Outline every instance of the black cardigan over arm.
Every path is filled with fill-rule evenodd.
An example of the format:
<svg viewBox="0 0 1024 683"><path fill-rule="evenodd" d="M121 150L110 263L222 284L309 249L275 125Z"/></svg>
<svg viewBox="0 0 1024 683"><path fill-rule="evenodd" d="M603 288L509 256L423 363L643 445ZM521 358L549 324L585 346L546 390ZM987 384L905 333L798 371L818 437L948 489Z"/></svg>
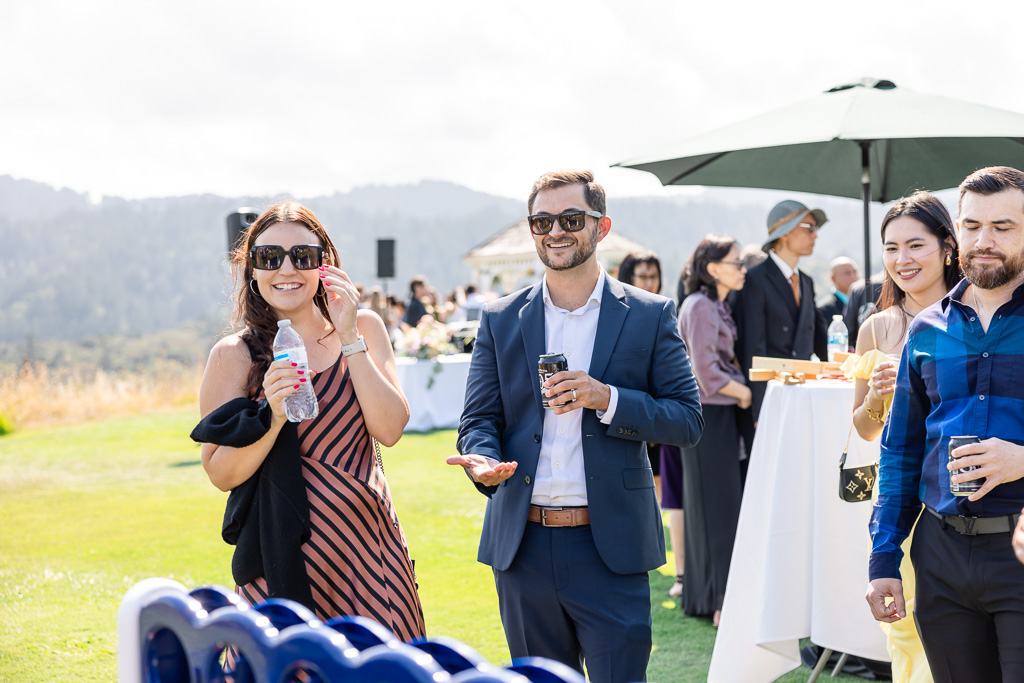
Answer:
<svg viewBox="0 0 1024 683"><path fill-rule="evenodd" d="M229 493L222 528L223 541L235 546L232 562L232 575L237 585L246 585L261 576L265 578L270 598L290 598L313 610L314 606L301 547L310 537L309 511L301 465L296 423L286 422L274 445L255 474ZM270 426L273 411L265 399L258 402L245 398L236 398L214 410L195 427L190 436L194 441L238 448L249 446L266 434Z"/></svg>

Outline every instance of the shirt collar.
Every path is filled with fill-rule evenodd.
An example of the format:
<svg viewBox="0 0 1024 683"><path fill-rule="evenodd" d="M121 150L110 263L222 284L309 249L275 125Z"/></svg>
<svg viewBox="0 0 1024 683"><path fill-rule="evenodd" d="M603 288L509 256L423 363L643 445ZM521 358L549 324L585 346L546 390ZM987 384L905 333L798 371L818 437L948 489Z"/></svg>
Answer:
<svg viewBox="0 0 1024 683"><path fill-rule="evenodd" d="M943 312L947 312L950 302L955 302L962 306L966 305L963 301L963 296L970 283L965 277L941 300L940 306ZM1024 298L1024 283L1015 289L1011 296L1011 301Z"/></svg>
<svg viewBox="0 0 1024 683"><path fill-rule="evenodd" d="M848 303L849 297L848 295L841 292L833 288L833 292L836 297L840 302L844 304Z"/></svg>
<svg viewBox="0 0 1024 683"><path fill-rule="evenodd" d="M772 250L768 255L775 263L779 268L786 279L789 280L796 270L787 263Z"/></svg>
<svg viewBox="0 0 1024 683"><path fill-rule="evenodd" d="M601 303L603 295L606 276L604 269L600 267L599 276L594 289L590 295L586 304L580 307L577 311L583 312L593 307L599 307ZM554 305L550 298L546 275L542 281L542 294L545 305L551 306L557 310L563 310ZM576 311L569 311L575 313Z"/></svg>

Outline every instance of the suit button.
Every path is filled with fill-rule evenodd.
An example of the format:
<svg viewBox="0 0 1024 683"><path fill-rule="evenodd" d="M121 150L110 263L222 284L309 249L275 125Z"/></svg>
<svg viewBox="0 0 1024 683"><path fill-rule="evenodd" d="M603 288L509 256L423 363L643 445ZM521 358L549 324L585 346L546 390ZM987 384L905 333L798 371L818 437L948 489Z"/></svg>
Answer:
<svg viewBox="0 0 1024 683"><path fill-rule="evenodd" d="M531 479L529 475L526 475L524 478L525 484L529 485L531 483Z"/></svg>
<svg viewBox="0 0 1024 683"><path fill-rule="evenodd" d="M541 440L541 435L537 434L535 434L534 437L535 442L539 443Z"/></svg>
<svg viewBox="0 0 1024 683"><path fill-rule="evenodd" d="M783 326L782 329L783 332L787 332L789 331L789 327L787 326Z"/></svg>

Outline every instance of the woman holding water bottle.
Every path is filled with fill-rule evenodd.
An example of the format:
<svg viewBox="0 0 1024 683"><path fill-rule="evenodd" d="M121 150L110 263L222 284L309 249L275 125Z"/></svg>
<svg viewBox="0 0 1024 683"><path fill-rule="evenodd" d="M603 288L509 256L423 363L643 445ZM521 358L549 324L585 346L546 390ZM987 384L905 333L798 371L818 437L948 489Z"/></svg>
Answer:
<svg viewBox="0 0 1024 683"><path fill-rule="evenodd" d="M953 223L947 210L940 200L926 192L920 191L896 201L882 220L881 231L885 277L876 311L861 326L857 337L855 387L853 424L861 438L870 441L878 439L884 427L896 382L897 369L912 319L923 310L942 299L961 279L958 245L953 233ZM887 633L894 682L928 683L932 678L913 620L914 574L909 551L911 536L904 543L904 559L901 568L904 596L907 601L907 618L881 626Z"/></svg>
<svg viewBox="0 0 1024 683"><path fill-rule="evenodd" d="M388 446L397 442L409 418L409 407L397 379L393 352L384 323L373 311L358 309L359 298L324 227L310 210L296 202L283 202L270 207L244 232L231 258L239 287L232 320L240 331L220 339L212 349L200 390L201 423L192 434L202 445L202 463L213 485L231 493L223 531L224 540L237 545L231 568L240 594L252 604L273 597L286 597L307 604L320 619L356 614L373 618L405 640L425 633L411 562L382 469L374 455L374 440ZM286 403L311 385L318 413L310 419L290 422ZM274 341L281 321L301 340L284 343L274 359Z"/></svg>

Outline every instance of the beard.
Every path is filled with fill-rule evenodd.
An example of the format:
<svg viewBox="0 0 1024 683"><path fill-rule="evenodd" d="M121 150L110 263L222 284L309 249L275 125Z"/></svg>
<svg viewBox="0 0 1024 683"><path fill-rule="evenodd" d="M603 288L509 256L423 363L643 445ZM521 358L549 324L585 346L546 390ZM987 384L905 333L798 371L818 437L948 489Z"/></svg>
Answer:
<svg viewBox="0 0 1024 683"><path fill-rule="evenodd" d="M982 289L989 290L1001 287L1014 281L1024 270L1024 253L1020 253L1011 257L994 250L984 250L976 249L966 253L960 253L960 265L966 279L972 284ZM998 265L980 265L974 259L979 256L996 257L1002 262Z"/></svg>
<svg viewBox="0 0 1024 683"><path fill-rule="evenodd" d="M567 233L555 238L547 237L536 245L537 253L544 266L552 270L570 270L586 262L596 251L597 243L597 227L596 223L592 230L585 229L576 233ZM567 261L562 264L554 263L547 252L545 245L548 241L562 241L567 234L572 236L576 241L575 250Z"/></svg>

